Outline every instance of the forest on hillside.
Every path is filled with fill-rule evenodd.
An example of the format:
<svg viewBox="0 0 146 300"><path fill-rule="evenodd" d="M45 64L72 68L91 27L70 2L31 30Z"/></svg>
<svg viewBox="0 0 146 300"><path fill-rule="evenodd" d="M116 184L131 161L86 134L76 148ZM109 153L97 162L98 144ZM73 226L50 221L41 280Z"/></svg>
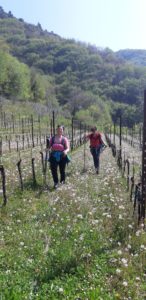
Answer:
<svg viewBox="0 0 146 300"><path fill-rule="evenodd" d="M111 118L118 121L119 114L122 113L124 125L132 126L135 123L142 122L143 96L143 91L145 87L146 77L146 66L132 62L118 53L114 53L110 48L100 49L93 45L87 44L70 39L64 39L54 33L43 30L40 23L36 25L26 23L23 19L16 19L11 12L6 13L1 6L0 8L0 92L1 97L9 99L22 101L37 102L46 105L50 110L54 110L69 118L73 116L90 124L94 121L105 122L110 122Z"/></svg>

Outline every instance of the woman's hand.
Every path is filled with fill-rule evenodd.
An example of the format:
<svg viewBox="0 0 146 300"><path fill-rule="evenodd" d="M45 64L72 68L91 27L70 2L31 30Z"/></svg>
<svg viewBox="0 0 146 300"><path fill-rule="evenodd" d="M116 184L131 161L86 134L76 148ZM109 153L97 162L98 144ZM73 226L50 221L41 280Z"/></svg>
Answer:
<svg viewBox="0 0 146 300"><path fill-rule="evenodd" d="M69 150L64 150L63 152L63 156L66 156L68 151Z"/></svg>

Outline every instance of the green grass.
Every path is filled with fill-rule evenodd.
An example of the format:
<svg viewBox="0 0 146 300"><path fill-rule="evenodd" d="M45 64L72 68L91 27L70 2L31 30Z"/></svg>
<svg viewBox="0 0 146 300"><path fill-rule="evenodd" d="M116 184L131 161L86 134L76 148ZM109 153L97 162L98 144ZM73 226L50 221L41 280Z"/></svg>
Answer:
<svg viewBox="0 0 146 300"><path fill-rule="evenodd" d="M38 186L34 189L27 185L23 193L18 189L10 195L8 205L1 209L0 224L0 300L19 300L28 299L51 300L67 299L72 300L114 300L119 299L124 300L144 300L146 291L145 279L146 245L146 238L145 231L137 227L137 219L133 217L133 207L129 200L129 196L126 192L125 185L108 148L102 155L101 175L93 174L91 157L87 150L86 167L88 172L82 172L83 166L83 147L72 155L72 161L66 173L70 174L67 179L67 184L61 187L56 191L49 191L43 187L42 174L37 174ZM51 177L48 177L50 188L52 185Z"/></svg>

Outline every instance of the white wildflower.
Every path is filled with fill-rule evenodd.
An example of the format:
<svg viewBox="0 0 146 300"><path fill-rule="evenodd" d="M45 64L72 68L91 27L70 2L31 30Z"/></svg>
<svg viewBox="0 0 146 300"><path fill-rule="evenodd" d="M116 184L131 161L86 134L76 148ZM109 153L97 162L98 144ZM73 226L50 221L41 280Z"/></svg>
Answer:
<svg viewBox="0 0 146 300"><path fill-rule="evenodd" d="M138 253L137 253L133 255L135 256L133 257L138 257Z"/></svg>
<svg viewBox="0 0 146 300"><path fill-rule="evenodd" d="M61 293L63 293L63 291L64 291L62 287L61 287L57 290Z"/></svg>
<svg viewBox="0 0 146 300"><path fill-rule="evenodd" d="M116 273L119 274L121 273L121 270L120 269L116 269Z"/></svg>
<svg viewBox="0 0 146 300"><path fill-rule="evenodd" d="M125 281L123 281L123 286L127 287L128 285L129 284Z"/></svg>
<svg viewBox="0 0 146 300"><path fill-rule="evenodd" d="M142 245L139 247L143 250L146 248L144 247L146 246Z"/></svg>
<svg viewBox="0 0 146 300"><path fill-rule="evenodd" d="M120 204L119 209L123 209L124 211L125 208L122 204L121 206Z"/></svg>
<svg viewBox="0 0 146 300"><path fill-rule="evenodd" d="M131 230L133 227L130 223L128 226Z"/></svg>
<svg viewBox="0 0 146 300"><path fill-rule="evenodd" d="M108 214L106 212L102 214L102 216L106 216Z"/></svg>
<svg viewBox="0 0 146 300"><path fill-rule="evenodd" d="M112 217L109 213L107 216L107 218L111 218Z"/></svg>
<svg viewBox="0 0 146 300"><path fill-rule="evenodd" d="M24 246L24 242L20 242L20 246Z"/></svg>
<svg viewBox="0 0 146 300"><path fill-rule="evenodd" d="M122 257L121 261L126 268L128 265L128 264L127 261L128 263L127 259L123 258Z"/></svg>
<svg viewBox="0 0 146 300"><path fill-rule="evenodd" d="M29 262L31 264L33 261L33 259L29 258L28 260L28 264Z"/></svg>
<svg viewBox="0 0 146 300"><path fill-rule="evenodd" d="M79 238L80 241L84 240L84 235L82 233Z"/></svg>
<svg viewBox="0 0 146 300"><path fill-rule="evenodd" d="M123 219L123 218L121 214L119 214L119 218L120 220Z"/></svg>
<svg viewBox="0 0 146 300"><path fill-rule="evenodd" d="M141 231L139 229L137 232L136 230L136 235L137 237L140 236Z"/></svg>
<svg viewBox="0 0 146 300"><path fill-rule="evenodd" d="M96 219L92 221L93 226L94 224L98 224L99 222L100 221Z"/></svg>
<svg viewBox="0 0 146 300"><path fill-rule="evenodd" d="M82 214L78 214L77 217L79 219L83 219L83 218Z"/></svg>
<svg viewBox="0 0 146 300"><path fill-rule="evenodd" d="M134 278L138 281L140 281L140 277L138 277Z"/></svg>

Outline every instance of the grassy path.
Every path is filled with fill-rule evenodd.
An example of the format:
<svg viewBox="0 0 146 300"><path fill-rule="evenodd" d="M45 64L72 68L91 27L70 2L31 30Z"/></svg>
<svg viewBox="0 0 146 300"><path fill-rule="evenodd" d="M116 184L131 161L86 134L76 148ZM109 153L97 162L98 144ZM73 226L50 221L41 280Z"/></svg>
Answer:
<svg viewBox="0 0 146 300"><path fill-rule="evenodd" d="M83 146L72 155L72 160L67 170L67 183L61 186L55 191L27 190L22 194L18 191L5 208L1 209L0 246L0 300L28 299L51 300L65 299L76 300L112 300L117 299L146 300L145 268L146 258L146 235L142 228L137 228L137 222L133 215L133 207L129 200L124 181L111 154L111 150L107 148L101 155L101 162L100 175L95 175L92 158L86 145L86 170L84 170L84 151ZM53 185L52 180L48 184Z"/></svg>

